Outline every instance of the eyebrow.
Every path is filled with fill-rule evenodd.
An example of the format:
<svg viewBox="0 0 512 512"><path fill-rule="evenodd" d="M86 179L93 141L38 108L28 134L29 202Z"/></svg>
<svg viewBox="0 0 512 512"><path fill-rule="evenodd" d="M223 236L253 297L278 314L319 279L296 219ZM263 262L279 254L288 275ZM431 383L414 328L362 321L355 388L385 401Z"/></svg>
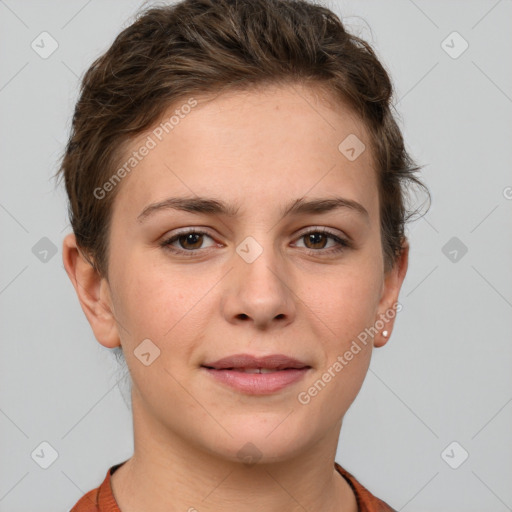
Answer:
<svg viewBox="0 0 512 512"><path fill-rule="evenodd" d="M241 206L233 204L228 204L220 200L210 198L198 197L172 197L146 206L138 216L137 220L142 223L151 216L160 211L171 210L183 211L196 214L221 215L232 218L236 216ZM362 215L368 223L370 217L368 211L359 203L350 199L339 197L331 197L329 198L320 198L308 200L300 198L287 205L282 212L282 218L294 215L309 214L313 214L317 215L341 209L347 209Z"/></svg>

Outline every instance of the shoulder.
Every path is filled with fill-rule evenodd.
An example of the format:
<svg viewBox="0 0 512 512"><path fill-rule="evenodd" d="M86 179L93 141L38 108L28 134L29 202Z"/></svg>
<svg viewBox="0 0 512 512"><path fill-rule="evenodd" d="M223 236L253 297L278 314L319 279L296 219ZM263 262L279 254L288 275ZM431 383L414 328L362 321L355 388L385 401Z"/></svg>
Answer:
<svg viewBox="0 0 512 512"><path fill-rule="evenodd" d="M120 512L112 492L110 480L111 474L123 463L110 467L103 481L100 486L88 492L83 496L79 500L69 512Z"/></svg>
<svg viewBox="0 0 512 512"><path fill-rule="evenodd" d="M359 512L396 512L395 509L391 508L388 504L375 496L367 489L350 473L336 462L335 463L336 469L347 481L355 494Z"/></svg>
<svg viewBox="0 0 512 512"><path fill-rule="evenodd" d="M98 508L98 503L99 487L86 493L74 506L69 512L97 512L101 509Z"/></svg>

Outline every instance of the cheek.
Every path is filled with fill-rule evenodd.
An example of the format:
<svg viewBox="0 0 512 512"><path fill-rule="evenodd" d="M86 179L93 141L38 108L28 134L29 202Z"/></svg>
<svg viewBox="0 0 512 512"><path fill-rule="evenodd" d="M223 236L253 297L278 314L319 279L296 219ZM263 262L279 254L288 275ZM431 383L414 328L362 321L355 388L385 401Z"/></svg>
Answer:
<svg viewBox="0 0 512 512"><path fill-rule="evenodd" d="M172 346L174 354L191 350L204 326L200 324L207 315L206 307L212 308L211 301L213 295L207 294L221 277L213 271L200 275L191 268L185 269L172 268L166 263L152 264L147 255L137 261L125 262L123 269L118 268L117 282L119 308L115 307L117 315L125 329L120 329L120 336L123 344L133 349L146 338L152 340L162 351L162 356L168 356L164 352L166 347Z"/></svg>
<svg viewBox="0 0 512 512"><path fill-rule="evenodd" d="M357 336L358 332L374 321L380 296L380 288L381 276L376 267L362 265L358 267L341 266L321 278L315 277L315 284L303 288L304 292L298 296L305 297L306 310L313 314L317 322L323 323L325 332L328 338L334 338L338 340L346 340L351 336Z"/></svg>
<svg viewBox="0 0 512 512"><path fill-rule="evenodd" d="M366 268L364 272L353 271L336 280L331 280L329 286L324 287L324 291L318 289L309 297L307 305L314 313L312 320L317 327L316 338L322 348L323 356L319 372L312 381L307 384L312 387L305 389L304 401L310 401L312 407L318 415L328 418L333 421L348 408L358 394L367 373L371 358L373 344L369 328L374 324L379 298L378 275Z"/></svg>
<svg viewBox="0 0 512 512"><path fill-rule="evenodd" d="M136 345L146 338L157 340L172 326L179 314L180 296L179 289L170 285L163 274L158 272L146 262L138 261L134 259L126 258L116 264L115 275L115 307L116 315L121 327L119 332L123 345L127 345L134 349Z"/></svg>

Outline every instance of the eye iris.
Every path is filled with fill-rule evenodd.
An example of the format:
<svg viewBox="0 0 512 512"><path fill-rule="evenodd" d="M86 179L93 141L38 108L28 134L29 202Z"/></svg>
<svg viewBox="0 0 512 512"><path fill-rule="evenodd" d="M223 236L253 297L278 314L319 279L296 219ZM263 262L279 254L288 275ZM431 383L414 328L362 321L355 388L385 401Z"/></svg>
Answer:
<svg viewBox="0 0 512 512"><path fill-rule="evenodd" d="M200 248L201 244L202 246L202 241L203 235L199 233L189 233L179 237L179 241L181 246L186 249L195 249ZM184 246L183 241L184 239L186 244L190 243L194 246L192 247L188 247ZM194 242L195 239L195 244Z"/></svg>
<svg viewBox="0 0 512 512"><path fill-rule="evenodd" d="M316 249L320 248L321 249L325 247L325 243L327 239L327 238L324 234L320 233L311 233L304 236L307 241L306 245L307 247L310 242L314 245L320 244L322 246L320 247L311 247ZM320 237L320 241L318 240ZM321 243L324 242L323 244Z"/></svg>

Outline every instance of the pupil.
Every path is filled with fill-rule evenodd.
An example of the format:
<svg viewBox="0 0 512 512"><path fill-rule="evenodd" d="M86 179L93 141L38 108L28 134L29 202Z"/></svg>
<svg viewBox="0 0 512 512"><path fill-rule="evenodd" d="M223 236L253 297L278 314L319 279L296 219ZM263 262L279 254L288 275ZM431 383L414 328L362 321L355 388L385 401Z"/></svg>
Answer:
<svg viewBox="0 0 512 512"><path fill-rule="evenodd" d="M183 237L185 240L185 245L189 244L194 245L201 245L201 239L202 235L201 234L193 233L189 233ZM197 238L199 238L199 242L198 243ZM194 239L196 239L196 241L194 244ZM198 248L196 247L191 247L194 248Z"/></svg>
<svg viewBox="0 0 512 512"><path fill-rule="evenodd" d="M319 233L315 233L308 235L309 239L309 241L315 245L321 243L323 240L325 243L325 238L323 234ZM316 242L315 243L314 239L317 238ZM320 240L319 242L318 238L319 236ZM322 248L324 247L319 247Z"/></svg>

